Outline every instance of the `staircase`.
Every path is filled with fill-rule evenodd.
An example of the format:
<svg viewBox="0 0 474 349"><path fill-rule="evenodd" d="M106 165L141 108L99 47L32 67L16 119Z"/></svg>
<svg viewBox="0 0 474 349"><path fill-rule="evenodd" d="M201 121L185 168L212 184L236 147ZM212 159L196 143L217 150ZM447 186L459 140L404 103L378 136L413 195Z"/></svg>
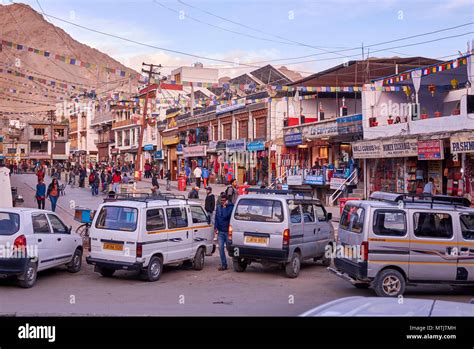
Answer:
<svg viewBox="0 0 474 349"><path fill-rule="evenodd" d="M364 198L364 187L363 182L361 182L359 181L357 185L350 188L349 189L350 193L347 195L350 197L362 199Z"/></svg>

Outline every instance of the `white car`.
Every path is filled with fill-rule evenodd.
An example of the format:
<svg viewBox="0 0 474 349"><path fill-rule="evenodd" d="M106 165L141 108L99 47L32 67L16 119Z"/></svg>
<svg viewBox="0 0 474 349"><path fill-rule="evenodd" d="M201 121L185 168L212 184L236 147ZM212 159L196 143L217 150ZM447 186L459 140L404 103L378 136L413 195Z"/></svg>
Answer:
<svg viewBox="0 0 474 349"><path fill-rule="evenodd" d="M0 275L16 276L21 287L30 288L36 283L37 272L66 264L68 272L75 273L81 270L83 249L81 237L71 231L71 227L67 227L61 219L54 213L50 211L27 208L0 208Z"/></svg>
<svg viewBox="0 0 474 349"><path fill-rule="evenodd" d="M367 297L355 296L353 297L346 297L329 302L308 311L301 315L304 317L335 316L348 317L355 317L359 316L366 317L376 317L380 316L384 317L391 316L407 317L417 316L421 317L474 316L474 300L469 303L465 303L446 301L428 299L376 297Z"/></svg>

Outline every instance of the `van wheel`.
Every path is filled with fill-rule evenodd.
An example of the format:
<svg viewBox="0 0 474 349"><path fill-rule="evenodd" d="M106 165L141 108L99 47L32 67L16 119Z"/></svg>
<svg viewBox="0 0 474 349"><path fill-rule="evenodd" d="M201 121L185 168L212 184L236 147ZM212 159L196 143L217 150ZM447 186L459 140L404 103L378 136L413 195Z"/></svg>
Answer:
<svg viewBox="0 0 474 349"><path fill-rule="evenodd" d="M233 267L234 271L239 272L245 272L246 268L247 268L248 264L244 259L238 258L233 258Z"/></svg>
<svg viewBox="0 0 474 349"><path fill-rule="evenodd" d="M151 282L158 281L161 276L163 268L163 262L161 257L157 256L153 256L150 261L146 270L146 274L145 275L147 280Z"/></svg>
<svg viewBox="0 0 474 349"><path fill-rule="evenodd" d="M205 254L204 249L205 248L201 247L197 250L192 264L194 270L202 270L204 266L205 260Z"/></svg>
<svg viewBox="0 0 474 349"><path fill-rule="evenodd" d="M31 261L28 261L25 270L22 275L19 276L18 281L19 286L23 288L29 288L33 287L36 281L37 277L37 264Z"/></svg>
<svg viewBox="0 0 474 349"><path fill-rule="evenodd" d="M396 270L392 269L387 269L380 272L377 276L374 282L374 289L377 296L384 297L396 297L403 294L405 290L406 284L405 279L401 273Z"/></svg>
<svg viewBox="0 0 474 349"><path fill-rule="evenodd" d="M104 277L112 277L115 272L115 270L114 269L106 268L102 267L101 269L100 267L99 273Z"/></svg>
<svg viewBox="0 0 474 349"><path fill-rule="evenodd" d="M296 278L299 274L300 269L301 265L301 258L299 253L295 252L292 257L289 263L286 264L285 269L285 270L287 277L292 278Z"/></svg>
<svg viewBox="0 0 474 349"><path fill-rule="evenodd" d="M82 262L82 252L80 249L76 249L74 254L70 263L67 264L67 271L71 273L76 273L80 271L81 270Z"/></svg>

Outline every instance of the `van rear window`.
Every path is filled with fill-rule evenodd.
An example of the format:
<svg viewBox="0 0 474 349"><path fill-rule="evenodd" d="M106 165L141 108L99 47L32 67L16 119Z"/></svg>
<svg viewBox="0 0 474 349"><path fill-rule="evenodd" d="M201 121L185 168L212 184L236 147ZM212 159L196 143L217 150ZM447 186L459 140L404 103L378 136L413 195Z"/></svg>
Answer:
<svg viewBox="0 0 474 349"><path fill-rule="evenodd" d="M95 227L98 229L102 229L124 231L135 231L137 226L138 211L136 208L116 206L104 206L101 210L97 219Z"/></svg>
<svg viewBox="0 0 474 349"><path fill-rule="evenodd" d="M234 217L237 220L260 222L277 223L283 222L284 217L283 212L283 207L281 202L276 200L256 199L241 199L238 204L235 212Z"/></svg>
<svg viewBox="0 0 474 349"><path fill-rule="evenodd" d="M340 221L340 228L354 233L362 233L364 225L365 214L365 210L360 207L348 205L346 204L342 213Z"/></svg>
<svg viewBox="0 0 474 349"><path fill-rule="evenodd" d="M18 214L5 212L0 212L0 235L8 236L16 233L19 231L20 223L20 217Z"/></svg>

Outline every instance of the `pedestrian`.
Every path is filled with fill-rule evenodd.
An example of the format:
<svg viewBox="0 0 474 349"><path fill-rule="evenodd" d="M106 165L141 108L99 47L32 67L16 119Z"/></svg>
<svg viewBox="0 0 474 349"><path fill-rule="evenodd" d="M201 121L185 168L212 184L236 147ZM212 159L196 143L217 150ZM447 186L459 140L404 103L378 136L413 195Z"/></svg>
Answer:
<svg viewBox="0 0 474 349"><path fill-rule="evenodd" d="M165 176L166 182L166 190L169 191L171 190L171 171L168 169Z"/></svg>
<svg viewBox="0 0 474 349"><path fill-rule="evenodd" d="M80 167L82 168L79 171L79 187L84 188L85 186L85 179L87 175L86 169L84 167Z"/></svg>
<svg viewBox="0 0 474 349"><path fill-rule="evenodd" d="M44 181L45 173L43 167L40 166L37 172L36 173L37 178L38 180L38 184L40 181Z"/></svg>
<svg viewBox="0 0 474 349"><path fill-rule="evenodd" d="M158 173L155 173L152 179L152 187L159 187L159 185L158 181L159 177Z"/></svg>
<svg viewBox="0 0 474 349"><path fill-rule="evenodd" d="M190 181L191 169L187 164L185 167L186 184L189 185L190 185Z"/></svg>
<svg viewBox="0 0 474 349"><path fill-rule="evenodd" d="M106 191L107 187L107 177L106 173L104 169L102 169L100 176L100 180L102 185L102 189L101 192L104 193Z"/></svg>
<svg viewBox="0 0 474 349"><path fill-rule="evenodd" d="M237 185L238 183L236 179L232 179L231 183L226 189L225 193L227 196L229 201L232 202L233 205L235 205L238 195Z"/></svg>
<svg viewBox="0 0 474 349"><path fill-rule="evenodd" d="M215 198L214 194L212 192L212 188L209 186L207 186L206 189L205 207L205 211L206 211L211 220L212 223L213 221L213 215L215 208L216 201Z"/></svg>
<svg viewBox="0 0 474 349"><path fill-rule="evenodd" d="M190 199L199 199L199 187L195 186L197 187L195 187L189 192L188 197Z"/></svg>
<svg viewBox="0 0 474 349"><path fill-rule="evenodd" d="M196 186L200 188L201 185L202 173L201 167L198 165L197 165L194 171L194 175L196 182Z"/></svg>
<svg viewBox="0 0 474 349"><path fill-rule="evenodd" d="M222 271L227 270L227 260L225 252L225 247L228 242L228 233L231 216L234 205L228 199L227 195L223 192L220 197L220 205L217 206L216 211L214 229L218 240L221 265L217 270Z"/></svg>
<svg viewBox="0 0 474 349"><path fill-rule="evenodd" d="M98 172L96 170L94 173L94 179L93 184L94 194L96 197L99 193L100 180L100 176Z"/></svg>
<svg viewBox="0 0 474 349"><path fill-rule="evenodd" d="M110 169L107 171L107 175L106 178L107 184L106 191L109 192L110 190L110 188L112 184L112 172Z"/></svg>
<svg viewBox="0 0 474 349"><path fill-rule="evenodd" d="M123 177L122 182L124 184L129 184L130 180L130 179L127 174L126 172Z"/></svg>
<svg viewBox="0 0 474 349"><path fill-rule="evenodd" d="M116 193L120 192L119 191L121 181L122 183L122 178L120 173L119 171L115 171L115 173L112 178L112 191Z"/></svg>
<svg viewBox="0 0 474 349"><path fill-rule="evenodd" d="M41 179L38 182L37 186L36 184L36 192L35 196L38 204L38 209L45 209L46 188L46 186L43 179Z"/></svg>
<svg viewBox="0 0 474 349"><path fill-rule="evenodd" d="M91 189L92 196L95 196L95 189L94 187L95 175L93 170L91 170L91 171L88 178L89 185Z"/></svg>
<svg viewBox="0 0 474 349"><path fill-rule="evenodd" d="M423 194L428 195L435 195L436 191L436 189L434 185L434 179L431 177L430 177L428 182L425 185L423 190Z"/></svg>
<svg viewBox="0 0 474 349"><path fill-rule="evenodd" d="M51 209L54 213L55 212L57 203L59 196L59 187L57 178L53 178L52 181L48 187L46 196L49 197L51 204Z"/></svg>
<svg viewBox="0 0 474 349"><path fill-rule="evenodd" d="M208 186L209 170L207 167L203 167L202 172L202 174L203 184L206 189Z"/></svg>

